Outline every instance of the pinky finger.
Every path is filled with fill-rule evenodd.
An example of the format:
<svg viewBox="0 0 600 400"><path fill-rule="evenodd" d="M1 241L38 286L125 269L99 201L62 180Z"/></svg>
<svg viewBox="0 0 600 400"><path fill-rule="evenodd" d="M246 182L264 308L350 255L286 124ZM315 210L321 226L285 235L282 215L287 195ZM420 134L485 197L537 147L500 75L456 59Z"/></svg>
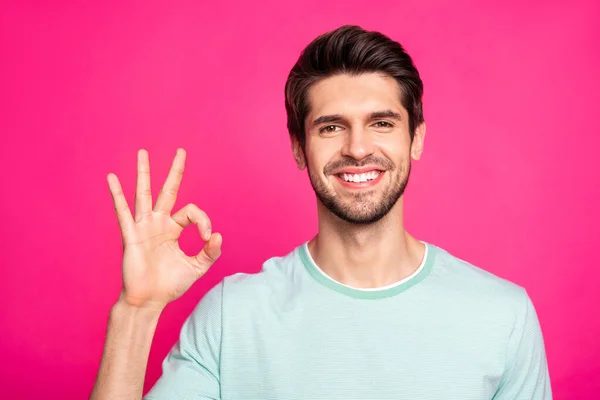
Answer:
<svg viewBox="0 0 600 400"><path fill-rule="evenodd" d="M107 175L107 180L112 197L115 211L121 231L124 235L127 230L135 223L132 216L120 183L116 175L111 173Z"/></svg>

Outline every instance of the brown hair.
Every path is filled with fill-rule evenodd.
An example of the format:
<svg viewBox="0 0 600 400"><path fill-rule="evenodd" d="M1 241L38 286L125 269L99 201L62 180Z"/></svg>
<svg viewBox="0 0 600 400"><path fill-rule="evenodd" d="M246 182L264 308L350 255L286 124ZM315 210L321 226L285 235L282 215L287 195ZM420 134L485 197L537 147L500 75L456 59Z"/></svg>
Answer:
<svg viewBox="0 0 600 400"><path fill-rule="evenodd" d="M298 60L290 72L285 87L285 102L288 130L291 136L297 138L304 149L305 143L304 121L309 111L307 97L309 88L318 81L324 78L343 73L355 75L373 72L380 72L388 75L396 80L400 87L401 103L408 112L409 118L409 133L412 141L416 127L424 121L422 106L423 84L411 58L399 43L378 32L369 32L358 26L344 25L337 29L326 33L313 40L302 52Z"/></svg>

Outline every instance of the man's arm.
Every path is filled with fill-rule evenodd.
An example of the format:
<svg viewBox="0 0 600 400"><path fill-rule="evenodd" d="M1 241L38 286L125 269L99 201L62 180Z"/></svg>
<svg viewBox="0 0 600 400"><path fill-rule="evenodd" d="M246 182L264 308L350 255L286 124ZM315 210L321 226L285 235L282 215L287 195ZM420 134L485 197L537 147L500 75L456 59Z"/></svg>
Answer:
<svg viewBox="0 0 600 400"><path fill-rule="evenodd" d="M552 400L550 380L543 337L536 311L528 295L524 292L524 303L509 342L509 347L506 371L498 390L493 398L495 400Z"/></svg>
<svg viewBox="0 0 600 400"><path fill-rule="evenodd" d="M135 307L129 305L119 300L111 309L108 326L104 352L96 382L90 400L110 399L115 400L126 400L141 399L145 374L152 341L161 310Z"/></svg>
<svg viewBox="0 0 600 400"><path fill-rule="evenodd" d="M112 173L107 176L108 183L121 233L123 245L123 259L122 264L123 286L119 300L111 310L104 352L96 383L91 396L91 400L137 400L141 398L145 372L152 340L160 314L167 304L181 296L208 270L221 254L222 236L212 232L211 222L206 213L193 204L189 204L172 215L184 171L186 152L182 149L178 149L167 178L157 198L156 204L152 208L152 195L150 183L150 169L148 153L142 149L138 151L138 165L135 201L135 218L131 212L118 178ZM183 230L190 225L195 225L205 243L201 251L190 257L180 249L178 240Z"/></svg>

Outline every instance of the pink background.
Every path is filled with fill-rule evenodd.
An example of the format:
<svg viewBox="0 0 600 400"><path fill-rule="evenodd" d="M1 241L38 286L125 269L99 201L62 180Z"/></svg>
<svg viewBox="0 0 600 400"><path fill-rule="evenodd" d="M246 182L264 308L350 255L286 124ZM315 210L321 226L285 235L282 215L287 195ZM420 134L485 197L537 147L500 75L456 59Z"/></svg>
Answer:
<svg viewBox="0 0 600 400"><path fill-rule="evenodd" d="M165 3L149 6L147 2L80 2L3 4L0 13L0 129L3 143L0 148L2 256L0 330L0 398L80 399L89 396L101 355L108 311L120 291L121 241L106 180L109 171L118 174L131 204L135 185L136 149L149 149L155 198L178 146L188 150L187 170L176 209L192 201L208 212L224 239L223 256L210 272L181 299L168 307L159 324L150 358L146 390L158 379L161 361L177 337L181 324L205 291L225 275L240 271L257 272L266 258L284 254L313 235L316 227L315 198L305 173L295 170L286 129L283 89L287 74L304 46L317 35L347 22L378 30L401 42L414 58L425 82L425 117L429 128L423 159L414 166L406 201L407 227L416 237L436 244L477 265L526 287L536 306L545 337L555 399L596 399L600 390L600 346L598 246L600 236L598 134L600 48L599 7L596 1L533 2L517 1L396 1L382 2L309 0L301 2L264 1L258 8L245 1ZM183 233L182 247L191 253L200 249L200 241L194 228Z"/></svg>

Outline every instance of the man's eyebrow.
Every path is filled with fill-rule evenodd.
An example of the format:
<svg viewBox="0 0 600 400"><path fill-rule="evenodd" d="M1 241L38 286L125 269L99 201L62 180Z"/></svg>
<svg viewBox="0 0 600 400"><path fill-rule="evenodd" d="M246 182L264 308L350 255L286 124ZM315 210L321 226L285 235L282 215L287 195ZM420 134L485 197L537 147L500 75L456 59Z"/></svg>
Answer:
<svg viewBox="0 0 600 400"><path fill-rule="evenodd" d="M385 110L381 111L377 111L373 112L368 115L369 119L379 119L386 118L398 120L402 120L402 116L398 113L391 110ZM327 115L320 116L313 121L312 124L314 126L321 124L326 123L338 122L344 119L344 116L337 114Z"/></svg>
<svg viewBox="0 0 600 400"><path fill-rule="evenodd" d="M325 123L337 122L343 119L343 116L338 114L333 114L335 115L324 115L319 117L315 119L312 123L313 126Z"/></svg>
<svg viewBox="0 0 600 400"><path fill-rule="evenodd" d="M402 120L402 116L398 113L391 110L383 110L385 111L380 111L374 112L369 115L370 119L384 119L386 118L398 120Z"/></svg>

